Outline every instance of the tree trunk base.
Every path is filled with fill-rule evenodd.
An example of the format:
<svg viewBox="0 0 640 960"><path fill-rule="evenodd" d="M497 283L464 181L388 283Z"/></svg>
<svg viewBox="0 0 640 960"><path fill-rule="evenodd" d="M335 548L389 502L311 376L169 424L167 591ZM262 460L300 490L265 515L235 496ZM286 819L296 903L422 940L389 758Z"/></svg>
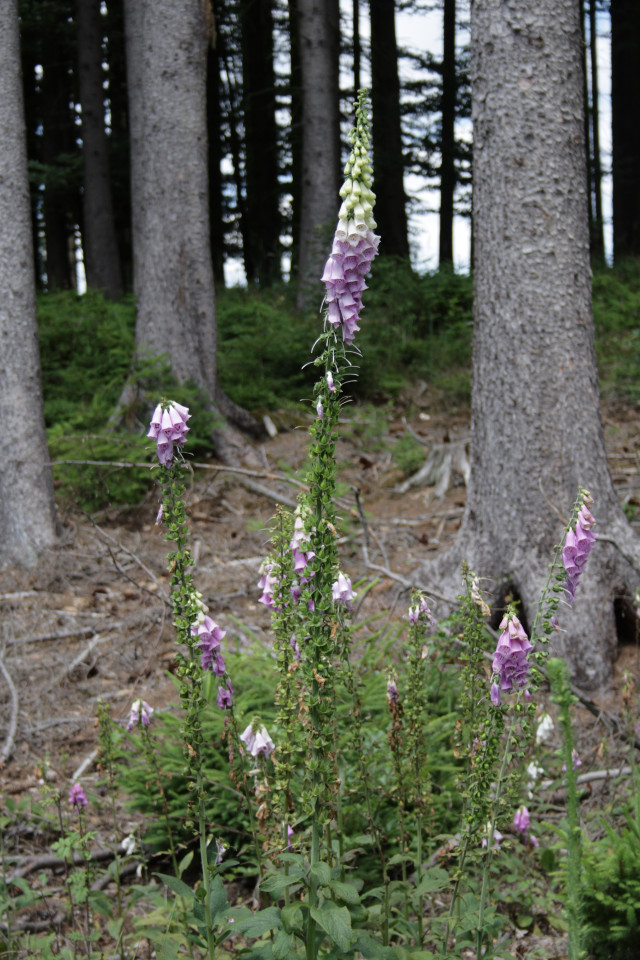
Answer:
<svg viewBox="0 0 640 960"><path fill-rule="evenodd" d="M617 509L609 523L598 523L599 535L579 582L573 604L561 600L557 615L559 629L551 636L550 654L563 657L571 666L573 682L585 689L593 690L607 683L611 678L619 644L629 640L629 627L623 629L623 623L634 623L638 604L633 600L640 585L640 541L629 527L621 512ZM529 542L500 544L499 539L483 539L469 529L470 523L464 521L456 542L446 553L422 563L413 579L439 598L436 607L437 616L448 615L457 605L456 598L462 590L461 564L465 561L480 579L480 588L493 613L493 624L497 627L507 601L514 600L521 602L519 616L528 633L535 618L538 605L548 579L552 556L544 556Z"/></svg>

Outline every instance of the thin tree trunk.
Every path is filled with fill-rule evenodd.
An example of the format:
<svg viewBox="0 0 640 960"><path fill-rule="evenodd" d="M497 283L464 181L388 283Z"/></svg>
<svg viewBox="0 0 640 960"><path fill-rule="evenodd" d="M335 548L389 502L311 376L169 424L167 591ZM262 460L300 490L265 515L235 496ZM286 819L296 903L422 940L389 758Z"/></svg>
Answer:
<svg viewBox="0 0 640 960"><path fill-rule="evenodd" d="M591 248L593 256L598 260L604 261L604 232L602 190L602 172L599 125L599 93L597 39L596 8L596 0L588 0L589 8L590 40L591 94L591 135L592 157L592 185L594 200L594 217L591 236Z"/></svg>
<svg viewBox="0 0 640 960"><path fill-rule="evenodd" d="M404 184L404 165L401 128L400 103L400 91L395 24L395 0L370 0L372 90L371 88L374 189L376 196L376 218L381 239L380 252L408 259L409 252Z"/></svg>
<svg viewBox="0 0 640 960"><path fill-rule="evenodd" d="M444 0L443 11L444 15L441 112L442 116L440 188L440 206L439 261L440 269L444 266L453 267L453 238L454 196L456 180L455 163L455 124L456 90L457 85L455 44L456 26L456 0Z"/></svg>
<svg viewBox="0 0 640 960"><path fill-rule="evenodd" d="M637 107L640 102L640 4L635 0L611 0L612 118L613 228L614 260L640 255L640 179L638 175L640 168L640 125L637 120Z"/></svg>
<svg viewBox="0 0 640 960"><path fill-rule="evenodd" d="M53 170L60 165L60 157L72 152L70 109L70 83L65 60L61 58L57 47L44 43L41 88L43 124L42 137L42 161L49 169L44 192L43 207L46 243L46 268L48 289L69 289L75 286L75 278L71 259L72 239L72 228L70 212L69 192L54 181Z"/></svg>
<svg viewBox="0 0 640 960"><path fill-rule="evenodd" d="M221 108L220 92L220 63L217 46L217 37L214 37L215 45L210 47L208 53L207 78L207 109L209 152L209 197L211 246L215 288L223 288L225 283L224 270L224 234L225 230L223 216L223 187L221 165L222 155Z"/></svg>
<svg viewBox="0 0 640 960"><path fill-rule="evenodd" d="M108 78L108 92L110 112L110 135L108 139L111 183L117 244L120 255L120 269L124 290L131 291L133 287L132 221L130 181L130 143L124 17L123 0L110 0L107 6L106 27Z"/></svg>
<svg viewBox="0 0 640 960"><path fill-rule="evenodd" d="M100 0L76 0L76 20L78 39L78 69L80 101L82 109L83 203L83 248L86 279L88 287L102 290L109 299L117 299L123 292L113 210L104 109L102 32Z"/></svg>
<svg viewBox="0 0 640 960"><path fill-rule="evenodd" d="M474 328L470 483L465 513L455 548L422 570L423 582L454 597L459 589L459 564L464 558L479 576L499 611L508 591L520 599L523 622L531 623L564 522L581 484L592 492L600 537L589 559L572 608L561 606L554 649L568 658L578 683L593 687L610 677L616 642L614 601L632 595L639 582L640 548L620 508L608 469L599 407L592 313L584 146L583 97L579 8L575 0L514 0L508 6L498 0L472 5L471 62L474 134Z"/></svg>
<svg viewBox="0 0 640 960"><path fill-rule="evenodd" d="M323 266L329 254L338 208L339 126L335 48L337 40L331 26L330 8L333 0L298 0L303 93L302 184L300 242L296 306L302 311L312 301L314 289L319 292Z"/></svg>
<svg viewBox="0 0 640 960"><path fill-rule="evenodd" d="M361 56L362 52L361 48L360 25L360 0L352 0L353 43L353 67L354 89L354 97L356 97L361 87Z"/></svg>
<svg viewBox="0 0 640 960"><path fill-rule="evenodd" d="M289 140L291 156L291 186L292 202L291 225L291 279L296 279L299 259L301 206L302 194L302 135L303 113L302 76L298 6L298 0L288 0L290 51L290 85L291 125L289 133Z"/></svg>
<svg viewBox="0 0 640 960"><path fill-rule="evenodd" d="M53 486L44 423L35 299L35 285L20 57L17 0L5 0L0 6L0 224L0 352L2 368L0 379L0 408L7 441L0 463L0 561L33 565L41 552L56 542L56 519Z"/></svg>
<svg viewBox="0 0 640 960"><path fill-rule="evenodd" d="M261 287L267 286L281 277L280 260L280 231L278 161L278 135L275 114L276 107L273 56L273 29L271 0L241 0L240 7L243 58L246 194L248 238L251 249L251 259L255 265L255 279Z"/></svg>

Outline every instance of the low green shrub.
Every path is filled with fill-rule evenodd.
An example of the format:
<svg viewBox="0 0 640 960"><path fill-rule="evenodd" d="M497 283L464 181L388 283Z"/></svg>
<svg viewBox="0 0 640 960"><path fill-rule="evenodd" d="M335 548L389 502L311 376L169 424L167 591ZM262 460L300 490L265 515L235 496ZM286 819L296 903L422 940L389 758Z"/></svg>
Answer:
<svg viewBox="0 0 640 960"><path fill-rule="evenodd" d="M585 844L583 852L583 913L585 925L585 941L592 960L637 960L640 936L640 782L637 776L631 803L624 805L613 823L603 823L605 834L600 840Z"/></svg>

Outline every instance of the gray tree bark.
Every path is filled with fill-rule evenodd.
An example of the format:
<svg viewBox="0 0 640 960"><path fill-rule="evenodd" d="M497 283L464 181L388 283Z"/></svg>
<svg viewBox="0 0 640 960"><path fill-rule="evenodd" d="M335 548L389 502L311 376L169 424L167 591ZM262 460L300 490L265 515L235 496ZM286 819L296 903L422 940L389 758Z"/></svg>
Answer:
<svg viewBox="0 0 640 960"><path fill-rule="evenodd" d="M339 131L338 79L335 53L339 39L333 27L331 13L333 6L331 0L298 0L297 5L302 83L302 162L301 207L296 307L300 310L305 309L314 298L318 299L323 268L329 253L339 205L339 188L338 175L340 158Z"/></svg>
<svg viewBox="0 0 640 960"><path fill-rule="evenodd" d="M192 378L214 399L216 389L216 317L208 215L208 157L205 89L209 28L202 0L186 0L178 5L171 0L125 0L125 16L131 145L132 219L134 262L134 289L138 302L135 348L139 354L166 355L179 382Z"/></svg>
<svg viewBox="0 0 640 960"><path fill-rule="evenodd" d="M167 358L177 381L195 380L223 416L242 429L257 434L261 429L254 419L225 395L218 384L216 363L217 333L209 221L206 98L207 49L214 23L210 4L195 0L176 4L170 0L125 0L125 19L130 122L134 291L137 297L136 355ZM227 430L214 434L220 454L232 459L232 448L248 453L239 435ZM130 390L125 389L120 406L130 400Z"/></svg>
<svg viewBox="0 0 640 960"><path fill-rule="evenodd" d="M56 542L56 514L44 423L36 315L34 270L19 44L17 0L6 0L0 6L0 413L5 433L4 451L0 461L0 561L33 565L41 552Z"/></svg>
<svg viewBox="0 0 640 960"><path fill-rule="evenodd" d="M471 68L474 135L474 343L472 397L471 475L466 509L455 548L421 572L429 584L452 597L460 590L460 561L467 560L497 605L511 589L521 598L524 618L530 622L579 485L591 490L599 537L580 583L573 608L561 607L555 650L569 659L577 681L592 688L609 678L616 642L614 600L631 595L638 584L640 548L619 507L608 469L600 414L592 316L584 145L583 94L579 5L573 0L473 0L471 27Z"/></svg>
<svg viewBox="0 0 640 960"><path fill-rule="evenodd" d="M91 288L103 290L108 299L116 299L122 294L122 283L113 209L107 139L105 127L100 0L76 0L76 20L78 40L78 73L80 100L82 108L83 172L83 251L87 285Z"/></svg>

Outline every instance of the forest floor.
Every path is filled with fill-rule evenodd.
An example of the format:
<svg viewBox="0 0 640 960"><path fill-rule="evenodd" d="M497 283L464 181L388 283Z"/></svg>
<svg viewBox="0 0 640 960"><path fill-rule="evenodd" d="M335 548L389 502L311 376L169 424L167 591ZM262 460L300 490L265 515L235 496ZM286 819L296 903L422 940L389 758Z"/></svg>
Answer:
<svg viewBox="0 0 640 960"><path fill-rule="evenodd" d="M1 795L17 802L38 796L45 783L66 798L73 774L81 768L84 785L98 780L96 706L99 697L111 704L114 719L124 723L133 700L141 697L157 708L178 700L168 670L174 658L163 531L155 522L159 501L155 488L140 505L106 510L91 519L68 506L62 506L63 542L31 573L7 569L0 572L3 677L0 681L0 748L11 738L9 755L0 774ZM401 578L410 578L425 554L446 549L457 533L465 503L465 488L461 474L453 470L449 489L439 498L431 485L397 493L404 476L393 462L393 447L409 428L424 445L443 444L442 450L463 449L469 434L469 410L463 407L444 410L425 388L417 388L382 409L352 407L339 444L339 479L344 492L343 568L353 579L378 578L358 611L361 618L389 608L398 619L405 614L410 593ZM212 617L242 640L243 626L266 641L270 614L258 601L259 566L267 549L268 527L278 496L295 501L298 487L284 478L301 469L307 453L307 431L300 425L263 442L255 449L263 466L251 476L220 469L213 459L195 471L188 496L196 581ZM630 514L640 505L640 440L637 409L610 401L603 404L607 448L614 480ZM591 713L580 709L576 730L583 771L602 768L602 742L607 739L608 763L614 765L627 759L629 750ZM620 715L623 674L630 670L640 690L640 652L636 646L621 648L610 685L588 695L608 713ZM47 853L46 841L25 819L13 828L6 852L21 861ZM526 957L536 947L549 958L567 955L564 937L536 927L523 935L513 956ZM89 815L99 848L108 845L110 817L93 812ZM140 821L127 809L120 824L123 837ZM594 783L590 803L603 803L607 783ZM355 488L368 519L365 531L356 510ZM369 543L369 567L365 561L365 532ZM386 568L395 578L370 565Z"/></svg>

